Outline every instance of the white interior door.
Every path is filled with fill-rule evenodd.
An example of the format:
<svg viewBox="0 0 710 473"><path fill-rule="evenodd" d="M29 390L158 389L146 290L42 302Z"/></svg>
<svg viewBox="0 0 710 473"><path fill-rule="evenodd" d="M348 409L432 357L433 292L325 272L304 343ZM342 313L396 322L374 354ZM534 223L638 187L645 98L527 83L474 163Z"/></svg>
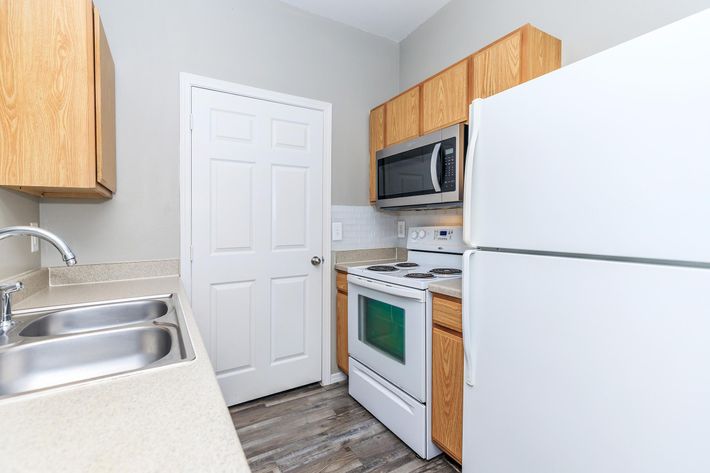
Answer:
<svg viewBox="0 0 710 473"><path fill-rule="evenodd" d="M312 256L322 256L322 186L324 117L322 111L192 87L192 302L200 330L211 357L225 400L231 405L316 381L321 379L322 268L311 263Z"/></svg>

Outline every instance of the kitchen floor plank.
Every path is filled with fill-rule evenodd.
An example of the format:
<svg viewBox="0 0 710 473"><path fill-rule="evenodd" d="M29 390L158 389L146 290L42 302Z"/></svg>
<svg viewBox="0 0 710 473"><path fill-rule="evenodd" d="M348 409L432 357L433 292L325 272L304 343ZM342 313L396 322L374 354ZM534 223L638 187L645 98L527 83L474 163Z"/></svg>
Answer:
<svg viewBox="0 0 710 473"><path fill-rule="evenodd" d="M231 407L230 414L253 472L294 473L355 473L378 472L415 473L434 472L455 472L460 471L442 456L428 462L417 457L411 450L358 403L347 394L347 384L343 382L325 387L315 384L310 385Z"/></svg>

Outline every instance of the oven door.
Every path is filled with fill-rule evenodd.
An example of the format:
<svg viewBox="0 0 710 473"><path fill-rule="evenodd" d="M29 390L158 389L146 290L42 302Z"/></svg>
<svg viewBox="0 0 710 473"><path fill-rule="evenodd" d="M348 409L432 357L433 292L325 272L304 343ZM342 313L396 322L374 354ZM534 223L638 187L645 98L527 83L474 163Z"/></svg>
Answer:
<svg viewBox="0 0 710 473"><path fill-rule="evenodd" d="M426 402L426 291L418 290L372 280L352 275L348 275L348 344L350 356L363 364L422 403Z"/></svg>

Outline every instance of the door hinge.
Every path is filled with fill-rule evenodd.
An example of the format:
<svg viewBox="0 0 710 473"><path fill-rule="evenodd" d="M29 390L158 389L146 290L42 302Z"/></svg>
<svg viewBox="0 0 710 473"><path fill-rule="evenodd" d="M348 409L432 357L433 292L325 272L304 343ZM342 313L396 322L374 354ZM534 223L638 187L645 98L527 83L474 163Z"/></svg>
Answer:
<svg viewBox="0 0 710 473"><path fill-rule="evenodd" d="M193 130L194 123L193 114L190 114L189 124L190 130Z"/></svg>
<svg viewBox="0 0 710 473"><path fill-rule="evenodd" d="M189 248L189 259L191 263L193 260L193 248L191 245Z"/></svg>

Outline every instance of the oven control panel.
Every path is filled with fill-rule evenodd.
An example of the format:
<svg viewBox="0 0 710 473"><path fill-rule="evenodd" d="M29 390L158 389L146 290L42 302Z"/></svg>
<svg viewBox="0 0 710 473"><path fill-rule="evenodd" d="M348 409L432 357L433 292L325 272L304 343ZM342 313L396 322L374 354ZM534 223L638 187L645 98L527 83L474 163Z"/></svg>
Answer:
<svg viewBox="0 0 710 473"><path fill-rule="evenodd" d="M457 253L463 253L465 247L462 237L462 227L411 227L408 234L407 248L416 250L442 252Z"/></svg>

